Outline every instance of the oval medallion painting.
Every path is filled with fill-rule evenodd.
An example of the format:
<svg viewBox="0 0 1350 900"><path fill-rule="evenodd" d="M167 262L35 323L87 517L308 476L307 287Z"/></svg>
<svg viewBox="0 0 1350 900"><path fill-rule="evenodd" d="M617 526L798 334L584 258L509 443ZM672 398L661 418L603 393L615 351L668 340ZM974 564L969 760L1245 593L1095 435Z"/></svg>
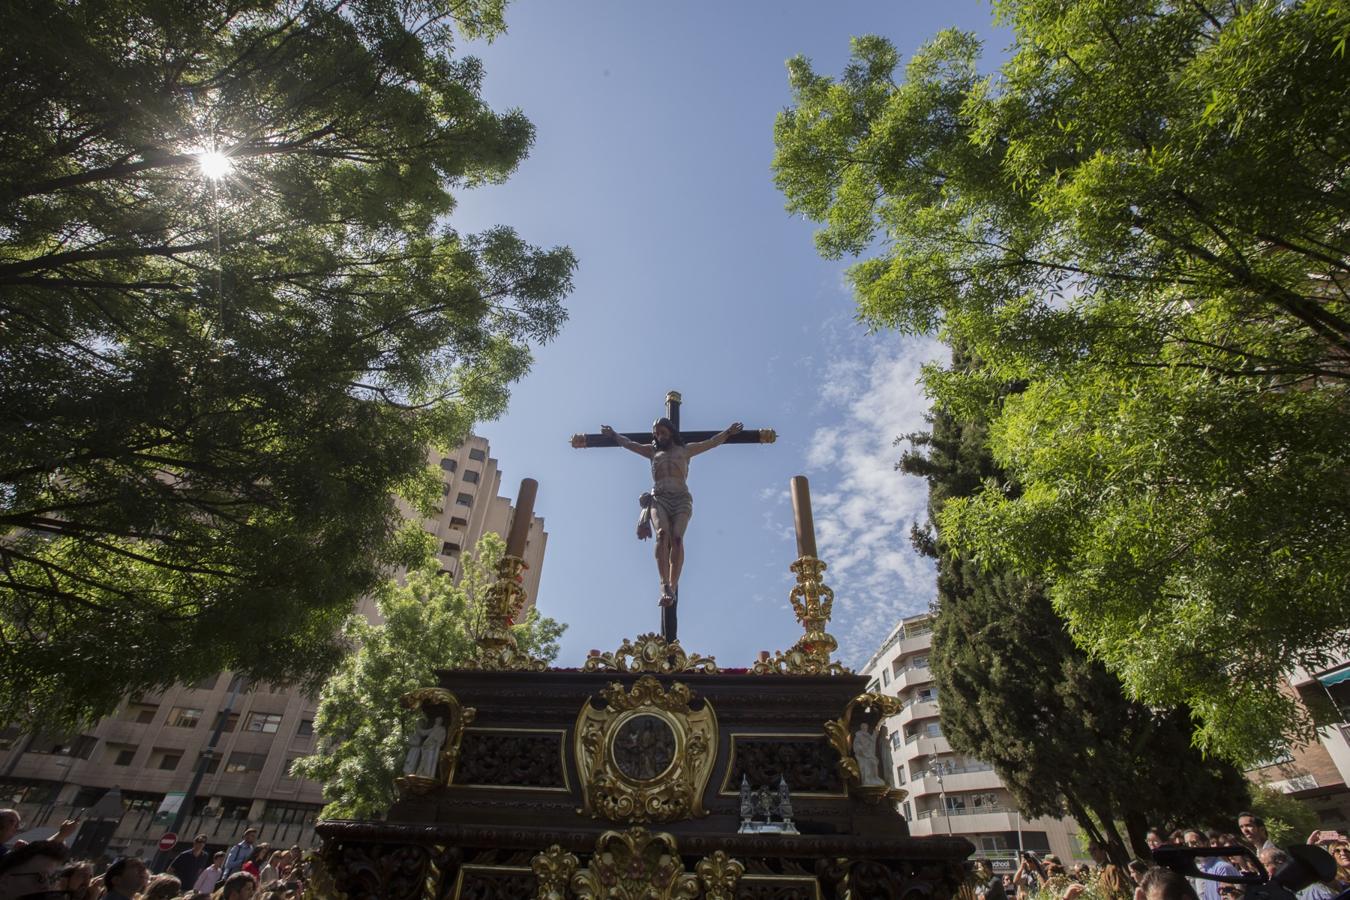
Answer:
<svg viewBox="0 0 1350 900"><path fill-rule="evenodd" d="M631 717L616 730L612 744L614 764L625 776L638 781L649 781L662 775L674 761L676 746L676 738L671 726L661 717L649 714L642 714Z"/></svg>

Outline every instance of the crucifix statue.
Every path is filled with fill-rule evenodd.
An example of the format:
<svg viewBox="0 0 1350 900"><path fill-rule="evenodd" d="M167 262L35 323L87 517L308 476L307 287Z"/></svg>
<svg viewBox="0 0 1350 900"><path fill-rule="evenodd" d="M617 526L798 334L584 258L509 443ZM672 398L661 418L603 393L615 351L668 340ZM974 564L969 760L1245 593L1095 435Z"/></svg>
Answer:
<svg viewBox="0 0 1350 900"><path fill-rule="evenodd" d="M680 395L672 390L666 396L666 415L656 420L650 432L621 433L606 425L599 434L580 434L572 436L573 447L623 447L651 461L653 488L640 499L643 511L638 528L639 539L651 537L653 520L655 525L657 567L661 583L662 636L668 643L676 641L678 589L684 558L683 537L692 513L692 498L687 485L689 462L692 457L725 443L773 443L777 437L772 429L747 430L738 422L719 432L704 431L680 432Z"/></svg>

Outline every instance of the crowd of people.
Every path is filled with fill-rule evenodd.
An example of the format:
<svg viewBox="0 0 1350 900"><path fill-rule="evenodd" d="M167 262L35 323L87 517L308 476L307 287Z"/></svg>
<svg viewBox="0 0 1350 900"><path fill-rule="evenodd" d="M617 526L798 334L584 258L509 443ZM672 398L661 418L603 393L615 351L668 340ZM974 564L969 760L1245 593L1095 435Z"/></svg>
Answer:
<svg viewBox="0 0 1350 900"><path fill-rule="evenodd" d="M50 839L7 845L0 839L0 900L295 900L303 894L307 869L303 851L297 845L283 850L258 841L258 829L249 827L240 840L227 851L207 851L208 835L197 834L191 848L176 855L162 874L152 874L149 864L137 857L120 857L102 868L89 860L72 860L65 839L74 831L67 822ZM21 826L17 811L0 809L0 838L12 839Z"/></svg>
<svg viewBox="0 0 1350 900"><path fill-rule="evenodd" d="M1190 900L1243 900L1249 886L1200 877L1187 877L1150 859L1135 859L1123 868L1110 861L1105 846L1091 841L1087 848L1094 864L1066 867L1055 854L1023 853L1015 874L996 876L986 860L976 861L974 894L982 900ZM1224 878L1263 872L1268 879L1292 860L1289 853L1276 846L1271 840L1263 819L1247 811L1238 816L1238 833L1196 829L1150 830L1146 839L1150 854L1162 847L1238 849L1246 852L1194 856L1197 873ZM1322 847L1336 864L1332 878L1313 881L1297 893L1297 900L1334 900L1350 888L1350 840L1337 831L1314 831L1306 843Z"/></svg>

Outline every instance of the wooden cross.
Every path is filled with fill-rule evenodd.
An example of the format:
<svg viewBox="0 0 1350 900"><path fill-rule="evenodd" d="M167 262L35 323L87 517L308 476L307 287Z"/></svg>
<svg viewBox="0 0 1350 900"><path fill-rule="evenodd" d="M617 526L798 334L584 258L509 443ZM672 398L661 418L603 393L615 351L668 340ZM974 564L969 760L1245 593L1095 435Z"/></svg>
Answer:
<svg viewBox="0 0 1350 900"><path fill-rule="evenodd" d="M674 390L666 394L666 406L665 417L669 419L686 443L704 441L717 435L719 431L682 431L680 424L681 395ZM725 444L770 444L776 442L776 432L771 429L746 429L737 434L729 437ZM571 445L576 448L619 447L618 442L612 437L602 434L574 434L571 439ZM677 638L677 602L660 608L662 612L661 633L667 643L674 643ZM651 443L653 433L649 429L638 432L624 432L622 436L639 443Z"/></svg>

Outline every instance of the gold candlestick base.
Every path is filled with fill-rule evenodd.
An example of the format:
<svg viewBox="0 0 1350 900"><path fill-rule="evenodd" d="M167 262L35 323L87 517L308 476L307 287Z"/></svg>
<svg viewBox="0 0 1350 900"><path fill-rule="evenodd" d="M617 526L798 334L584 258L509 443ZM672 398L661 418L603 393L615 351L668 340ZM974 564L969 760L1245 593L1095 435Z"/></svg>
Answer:
<svg viewBox="0 0 1350 900"><path fill-rule="evenodd" d="M467 668L498 671L503 670L541 671L548 667L545 662L530 656L519 649L512 627L524 606L527 596L522 585L523 572L527 565L521 557L504 556L497 565L497 581L492 585L486 603L486 622L483 631L476 640L478 652Z"/></svg>
<svg viewBox="0 0 1350 900"><path fill-rule="evenodd" d="M829 658L838 645L834 637L825 631L830 618L834 596L831 588L824 584L822 576L827 564L814 556L802 556L789 567L798 579L789 596L795 614L805 633L789 650L777 652L772 658L757 661L750 670L755 674L791 674L796 675L851 674L850 670Z"/></svg>

